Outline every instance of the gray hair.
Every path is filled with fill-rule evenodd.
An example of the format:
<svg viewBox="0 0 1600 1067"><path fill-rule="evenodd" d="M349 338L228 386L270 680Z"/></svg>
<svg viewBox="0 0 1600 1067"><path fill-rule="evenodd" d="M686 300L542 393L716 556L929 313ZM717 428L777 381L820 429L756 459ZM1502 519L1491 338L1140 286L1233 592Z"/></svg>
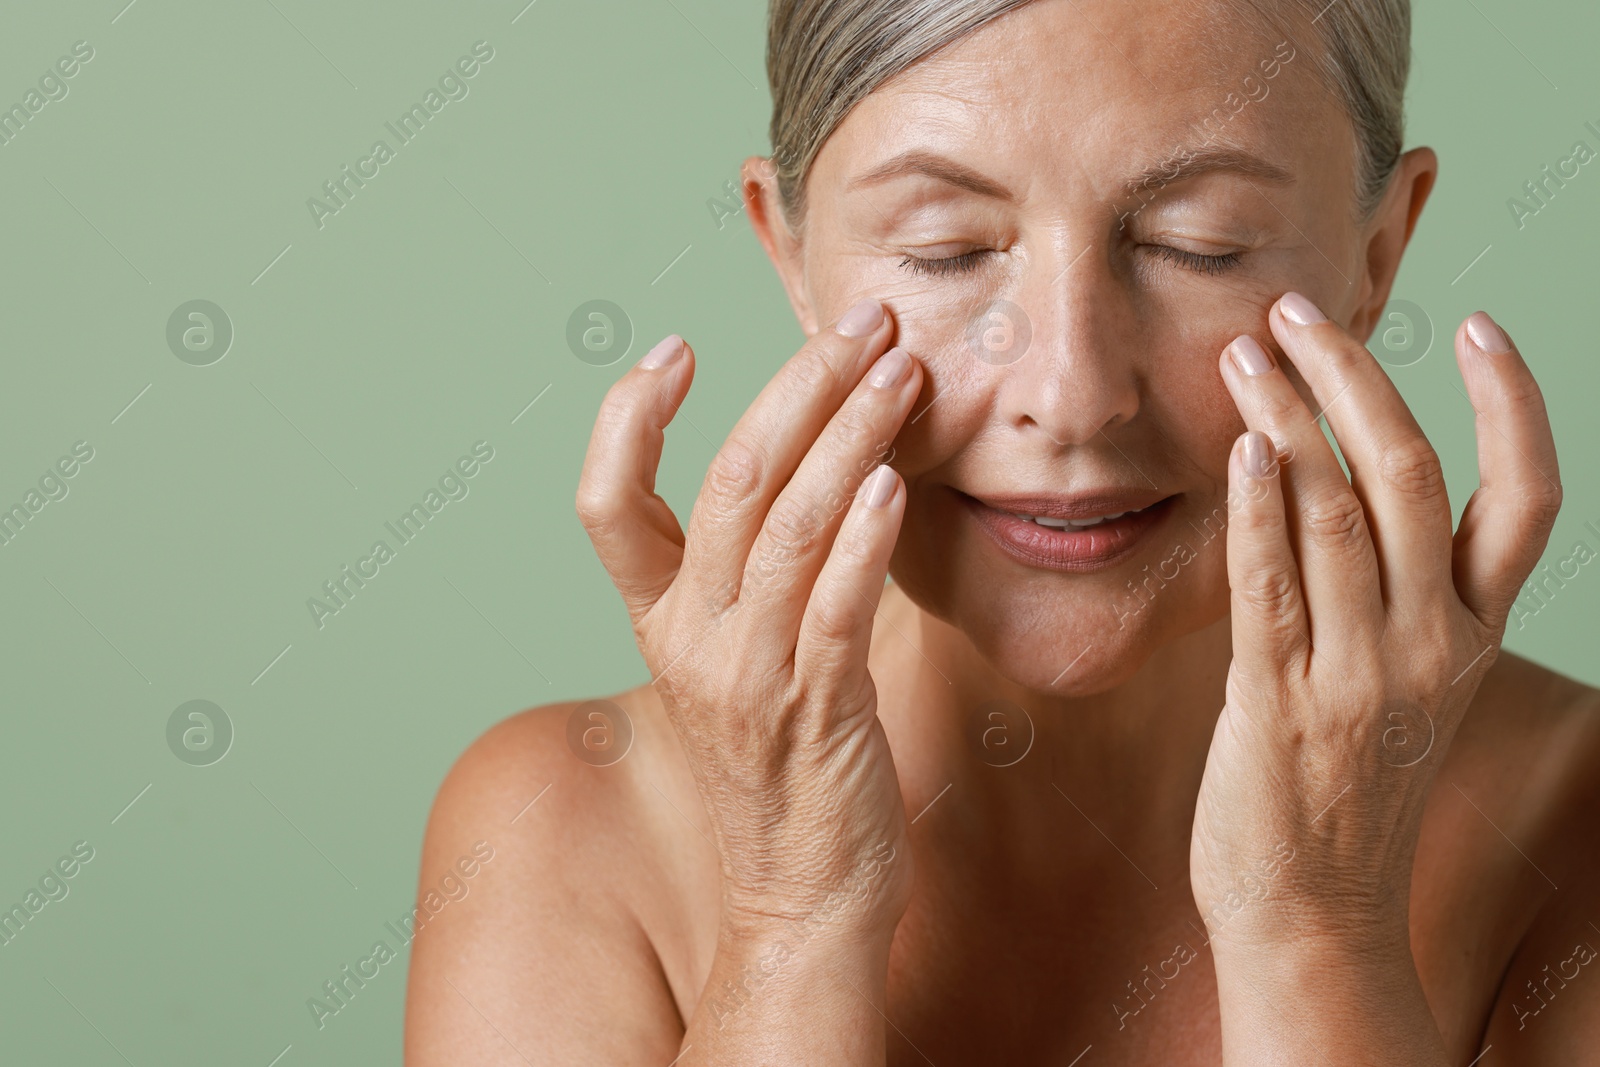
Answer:
<svg viewBox="0 0 1600 1067"><path fill-rule="evenodd" d="M770 0L766 62L773 106L770 128L775 173L786 223L797 233L805 214L805 179L824 142L860 100L889 79L988 22L1034 0ZM1370 219L1386 192L1403 148L1405 88L1410 67L1410 0L1231 0L1286 34L1295 20L1311 26L1321 41L1314 60L1317 73L1351 118L1358 145L1353 195L1356 220Z"/></svg>

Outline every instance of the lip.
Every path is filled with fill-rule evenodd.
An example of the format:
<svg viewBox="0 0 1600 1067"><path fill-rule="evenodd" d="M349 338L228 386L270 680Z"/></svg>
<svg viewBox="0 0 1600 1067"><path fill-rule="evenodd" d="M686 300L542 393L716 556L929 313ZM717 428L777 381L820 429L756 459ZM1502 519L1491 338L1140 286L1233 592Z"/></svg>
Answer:
<svg viewBox="0 0 1600 1067"><path fill-rule="evenodd" d="M957 490L958 496L983 530L1002 551L1024 565L1057 571L1086 572L1108 568L1129 557L1171 510L1177 496L1150 491L1106 489L1065 496L987 494L981 499ZM1017 517L1013 513L1067 519L1085 519L1098 515L1130 511L1137 512L1082 530L1051 529Z"/></svg>

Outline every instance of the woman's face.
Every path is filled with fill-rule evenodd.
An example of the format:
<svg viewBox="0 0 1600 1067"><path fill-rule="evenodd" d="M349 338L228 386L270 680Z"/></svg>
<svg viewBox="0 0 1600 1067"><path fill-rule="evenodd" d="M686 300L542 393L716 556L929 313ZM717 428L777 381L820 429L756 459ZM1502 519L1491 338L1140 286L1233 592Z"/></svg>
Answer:
<svg viewBox="0 0 1600 1067"><path fill-rule="evenodd" d="M899 324L898 342L925 365L925 388L889 459L908 483L909 501L890 573L922 608L960 628L999 673L1034 691L1092 693L1126 678L1159 646L1215 622L1226 612L1227 455L1245 426L1218 373L1220 351L1247 332L1280 357L1265 323L1268 306L1289 289L1302 292L1364 340L1382 304L1400 248L1372 239L1392 210L1358 227L1352 193L1356 146L1349 117L1313 77L1315 35L1298 31L1293 42L1197 0L1038 0L990 23L868 95L825 142L807 179L807 217L798 243L779 240L774 255L808 335L868 294L884 300ZM1019 558L986 532L995 515L973 500L1105 494L1132 507L1156 504L1128 535L1096 530L1042 533L1090 560L1076 569Z"/></svg>

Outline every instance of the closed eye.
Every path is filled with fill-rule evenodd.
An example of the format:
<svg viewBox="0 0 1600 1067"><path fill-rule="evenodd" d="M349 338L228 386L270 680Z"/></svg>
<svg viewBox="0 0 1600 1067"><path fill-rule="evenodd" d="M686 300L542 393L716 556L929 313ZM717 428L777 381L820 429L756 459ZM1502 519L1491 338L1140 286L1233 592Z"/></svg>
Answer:
<svg viewBox="0 0 1600 1067"><path fill-rule="evenodd" d="M1238 265L1243 253L1235 252L1219 255L1204 255L1166 245L1147 245L1156 255L1185 269L1211 275L1220 274Z"/></svg>
<svg viewBox="0 0 1600 1067"><path fill-rule="evenodd" d="M1234 252L1217 255L1205 255L1166 245L1147 245L1156 255L1185 269L1210 275L1217 275L1237 266L1242 258L1242 253ZM994 250L988 249L977 249L957 256L937 258L920 257L908 254L901 260L900 267L913 273L938 276L972 272L979 266L983 257Z"/></svg>
<svg viewBox="0 0 1600 1067"><path fill-rule="evenodd" d="M977 249L957 256L937 258L920 257L907 254L900 264L901 268L917 274L944 275L970 272L976 269L984 255L994 250L989 249Z"/></svg>

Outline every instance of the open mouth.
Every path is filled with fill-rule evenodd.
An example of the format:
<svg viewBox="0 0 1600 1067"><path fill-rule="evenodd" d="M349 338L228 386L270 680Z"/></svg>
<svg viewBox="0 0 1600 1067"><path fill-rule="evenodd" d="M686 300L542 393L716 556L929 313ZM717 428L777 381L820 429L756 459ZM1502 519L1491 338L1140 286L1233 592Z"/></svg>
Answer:
<svg viewBox="0 0 1600 1067"><path fill-rule="evenodd" d="M1031 567L1080 572L1111 567L1133 554L1150 533L1172 511L1177 495L1162 496L1152 493L1098 493L1069 498L996 498L990 503L957 490L960 499L993 543L1012 559Z"/></svg>
<svg viewBox="0 0 1600 1067"><path fill-rule="evenodd" d="M1124 516L1141 514L1149 508L1112 513L1080 520L1076 520L1046 516L1036 516L1006 512L1002 513L1049 528L1074 530L1089 529L1117 520Z"/></svg>

